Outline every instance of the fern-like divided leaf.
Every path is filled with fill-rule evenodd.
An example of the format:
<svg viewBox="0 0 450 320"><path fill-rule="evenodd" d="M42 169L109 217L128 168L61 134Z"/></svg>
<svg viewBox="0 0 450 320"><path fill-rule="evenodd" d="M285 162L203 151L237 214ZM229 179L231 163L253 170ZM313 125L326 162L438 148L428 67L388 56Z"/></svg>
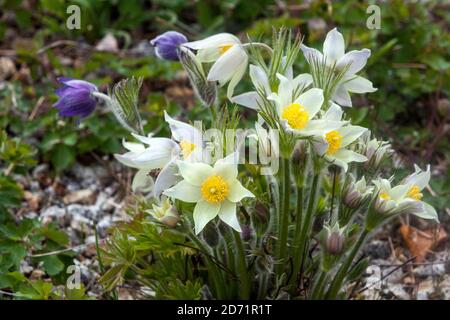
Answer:
<svg viewBox="0 0 450 320"><path fill-rule="evenodd" d="M110 93L111 100L107 103L122 126L132 132L141 134L143 133L142 124L138 108L138 100L139 92L143 82L143 78L133 78L123 80L113 86L112 94Z"/></svg>
<svg viewBox="0 0 450 320"><path fill-rule="evenodd" d="M187 73L194 91L197 96L201 101L205 107L211 107L215 103L217 95L217 87L216 82L208 81L205 75L202 65L198 61L193 53L188 49L181 47L178 52L179 58L181 63L183 67Z"/></svg>

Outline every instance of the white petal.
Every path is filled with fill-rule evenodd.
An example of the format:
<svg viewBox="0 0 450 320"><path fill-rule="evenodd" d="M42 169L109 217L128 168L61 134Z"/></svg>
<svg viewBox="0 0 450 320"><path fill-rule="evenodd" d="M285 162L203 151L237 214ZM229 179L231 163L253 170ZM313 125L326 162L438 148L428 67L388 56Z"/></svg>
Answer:
<svg viewBox="0 0 450 320"><path fill-rule="evenodd" d="M277 74L277 78L278 78L280 82L278 88L278 97L280 101L280 105L283 107L287 107L289 105L293 102L293 90L292 81L280 74Z"/></svg>
<svg viewBox="0 0 450 320"><path fill-rule="evenodd" d="M206 225L208 223L217 216L221 208L221 204L211 204L205 201L201 201L196 204L194 209L193 216L195 227L195 233L198 234L201 232Z"/></svg>
<svg viewBox="0 0 450 320"><path fill-rule="evenodd" d="M191 184L184 180L183 180L171 188L163 192L163 194L169 197L177 199L186 202L193 203L197 202L201 200L201 192L199 187Z"/></svg>
<svg viewBox="0 0 450 320"><path fill-rule="evenodd" d="M131 187L133 192L139 191L146 192L144 193L149 192L153 189L154 183L153 179L148 175L149 171L147 170L139 170L135 175L132 182L132 186Z"/></svg>
<svg viewBox="0 0 450 320"><path fill-rule="evenodd" d="M349 94L344 85L338 85L332 99L341 106L352 107L352 102Z"/></svg>
<svg viewBox="0 0 450 320"><path fill-rule="evenodd" d="M420 190L421 190L427 186L429 182L431 176L430 171L426 170L428 171L417 172L411 175L405 179L405 184L418 186Z"/></svg>
<svg viewBox="0 0 450 320"><path fill-rule="evenodd" d="M191 125L174 119L168 115L166 111L164 111L165 120L169 125L174 139L180 142L184 140L195 144L199 144L202 138L202 135L199 129Z"/></svg>
<svg viewBox="0 0 450 320"><path fill-rule="evenodd" d="M341 121L316 120L310 120L305 128L298 130L298 133L303 136L323 135L325 133L334 130L339 129L345 123Z"/></svg>
<svg viewBox="0 0 450 320"><path fill-rule="evenodd" d="M229 194L227 198L230 201L235 203L240 201L244 198L249 197L254 197L253 192L252 194L249 190L242 186L242 184L237 180L235 180L233 184L229 186L230 193Z"/></svg>
<svg viewBox="0 0 450 320"><path fill-rule="evenodd" d="M253 65L250 65L249 72L249 74L255 88L256 89L261 91L267 94L271 92L271 90L269 82L267 75L263 69L261 67Z"/></svg>
<svg viewBox="0 0 450 320"><path fill-rule="evenodd" d="M258 110L260 105L262 105L263 101L260 96L256 91L250 91L252 92L247 92L237 96L232 97L230 100L233 104L234 103L256 110Z"/></svg>
<svg viewBox="0 0 450 320"><path fill-rule="evenodd" d="M247 61L248 58L243 48L239 45L235 45L229 49L214 63L209 72L207 78L208 81L217 81L226 82L231 79L234 74L236 73L236 69L240 67L242 63Z"/></svg>
<svg viewBox="0 0 450 320"><path fill-rule="evenodd" d="M236 211L236 204L228 201L226 201L222 203L219 213L219 218L234 229L239 232L241 232L241 228L237 218Z"/></svg>
<svg viewBox="0 0 450 320"><path fill-rule="evenodd" d="M398 185L393 188L389 190L389 194L393 200L398 201L404 199L407 194L409 190L409 186L407 185Z"/></svg>
<svg viewBox="0 0 450 320"><path fill-rule="evenodd" d="M139 143L132 142L128 142L124 140L122 142L123 147L132 152L141 152L145 150L145 146Z"/></svg>
<svg viewBox="0 0 450 320"><path fill-rule="evenodd" d="M323 61L323 56L321 52L316 49L308 47L302 44L301 45L300 47L306 59L310 65L314 62L312 61L317 61L317 60L321 62Z"/></svg>
<svg viewBox="0 0 450 320"><path fill-rule="evenodd" d="M196 50L200 49L211 48L217 47L221 45L232 44L236 44L240 43L239 39L233 35L228 33L221 33L206 38L202 40L195 41L186 43L183 44L183 46Z"/></svg>
<svg viewBox="0 0 450 320"><path fill-rule="evenodd" d="M304 107L307 112L309 113L309 117L310 119L314 117L320 109L322 105L324 100L323 91L322 89L314 88L313 88L300 95L296 102L298 101L299 104Z"/></svg>
<svg viewBox="0 0 450 320"><path fill-rule="evenodd" d="M340 129L339 128L339 132L343 137L341 144L341 148L348 146L349 144L353 142L357 139L365 132L369 129L359 126L347 125L349 126L345 126Z"/></svg>
<svg viewBox="0 0 450 320"><path fill-rule="evenodd" d="M345 44L343 36L335 27L333 30L329 31L324 42L323 47L323 53L328 61L332 62L338 60L344 56L345 50Z"/></svg>
<svg viewBox="0 0 450 320"><path fill-rule="evenodd" d="M357 76L344 83L345 88L350 92L357 93L362 93L373 92L377 91L377 89L373 87L372 82L360 76Z"/></svg>
<svg viewBox="0 0 450 320"><path fill-rule="evenodd" d="M150 169L150 170L164 167L168 162L172 160L173 156L173 150L167 149L158 149L150 147L143 152L133 158L132 161L135 163L136 167Z"/></svg>
<svg viewBox="0 0 450 320"><path fill-rule="evenodd" d="M329 145L327 141L324 137L320 136L314 136L312 142L313 140L313 147L316 153L320 156L324 155L327 150Z"/></svg>
<svg viewBox="0 0 450 320"><path fill-rule="evenodd" d="M234 89L239 82L242 78L246 71L247 70L248 60L247 56L246 56L244 61L236 68L235 72L230 81L228 85L227 92L227 98L229 99L233 96L234 92Z"/></svg>
<svg viewBox="0 0 450 320"><path fill-rule="evenodd" d="M178 165L179 167L181 176L188 182L193 185L197 186L201 186L206 179L213 174L213 168L205 163L192 163L185 161L180 161Z"/></svg>
<svg viewBox="0 0 450 320"><path fill-rule="evenodd" d="M366 65L367 61L371 54L371 51L368 49L364 49L360 50L354 50L347 53L341 58L339 60L337 64L337 68L340 69L346 67L348 64L348 68L346 72L346 76L352 75L358 72Z"/></svg>
<svg viewBox="0 0 450 320"><path fill-rule="evenodd" d="M422 202L423 207L423 211L419 212L414 212L415 215L421 218L426 219L432 219L439 223L439 220L438 215L435 209L430 205L424 202Z"/></svg>
<svg viewBox="0 0 450 320"><path fill-rule="evenodd" d="M131 152L129 152L122 155L118 154L114 154L114 156L118 161L126 166L134 168L139 168L139 166L132 160L135 155L135 153Z"/></svg>
<svg viewBox="0 0 450 320"><path fill-rule="evenodd" d="M328 110L327 110L322 118L322 119L326 120L335 121L341 121L343 115L343 111L341 107L338 105L334 103L332 103Z"/></svg>
<svg viewBox="0 0 450 320"><path fill-rule="evenodd" d="M154 197L159 198L162 192L167 189L171 187L179 180L178 173L178 167L176 163L178 160L176 159L171 160L166 166L162 168L155 181L154 192Z"/></svg>
<svg viewBox="0 0 450 320"><path fill-rule="evenodd" d="M292 80L294 90L305 88L309 87L313 82L312 76L309 74L305 73L299 75Z"/></svg>
<svg viewBox="0 0 450 320"><path fill-rule="evenodd" d="M347 163L354 162L363 162L368 161L366 157L351 150L344 149L340 149L333 155L327 156L331 161L335 160L335 164L339 165L345 170L343 171L347 171Z"/></svg>

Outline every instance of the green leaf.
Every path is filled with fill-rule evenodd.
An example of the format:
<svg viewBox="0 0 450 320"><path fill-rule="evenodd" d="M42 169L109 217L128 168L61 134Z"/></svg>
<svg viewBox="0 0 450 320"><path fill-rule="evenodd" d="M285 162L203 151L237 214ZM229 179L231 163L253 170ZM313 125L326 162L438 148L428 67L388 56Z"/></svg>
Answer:
<svg viewBox="0 0 450 320"><path fill-rule="evenodd" d="M53 165L57 171L61 171L69 167L74 162L75 158L75 151L70 147L66 145L62 144L58 144L53 151L51 157L51 161Z"/></svg>
<svg viewBox="0 0 450 320"><path fill-rule="evenodd" d="M45 270L48 275L53 276L58 274L64 269L64 265L59 258L55 255L50 255L52 256L47 256L42 258L43 264Z"/></svg>

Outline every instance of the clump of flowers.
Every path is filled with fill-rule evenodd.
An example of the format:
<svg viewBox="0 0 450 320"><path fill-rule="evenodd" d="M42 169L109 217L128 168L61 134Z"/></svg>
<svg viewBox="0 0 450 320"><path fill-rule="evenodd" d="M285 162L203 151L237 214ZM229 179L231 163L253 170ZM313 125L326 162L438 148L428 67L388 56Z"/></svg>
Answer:
<svg viewBox="0 0 450 320"><path fill-rule="evenodd" d="M343 35L335 28L327 34L322 53L301 43L299 35L292 40L291 33L283 29L274 34L272 45L250 41L242 41L234 35L224 33L191 42L179 33L168 32L152 40L157 58L181 62L207 115L208 122L200 125L183 122L164 112L164 120L171 133L170 137L157 137L151 132L144 132L137 99L142 81L132 78L118 83L109 94L100 93L96 87L81 80L60 80L66 86L56 92L61 100L55 105L63 116L86 116L92 112L98 99L110 107L120 122L132 134L123 143L126 153L114 155L123 165L137 169L132 185L133 192L147 196L128 228L119 227L105 247L109 269L101 280L109 290L131 274L159 295L166 297L182 296L224 299L242 298L275 299L284 297L308 299L334 299L348 296L347 285L359 277L364 270L358 262L361 248L369 236L383 224L400 215L412 214L424 219L438 221L438 214L427 202L424 190L431 177L430 167L425 172L416 166L415 172L398 183L393 175L387 179L383 174L390 169L383 166L393 153L389 143L372 139L369 128L353 125L342 106L352 107L350 93L369 93L376 90L370 81L360 75L371 53L368 49L346 51ZM258 121L248 127L248 134L237 134L240 106L250 108ZM253 87L252 91L235 94L241 81L245 81L247 70ZM310 68L295 76L293 65L299 59L306 59ZM219 105L219 88L227 84L226 99Z"/></svg>

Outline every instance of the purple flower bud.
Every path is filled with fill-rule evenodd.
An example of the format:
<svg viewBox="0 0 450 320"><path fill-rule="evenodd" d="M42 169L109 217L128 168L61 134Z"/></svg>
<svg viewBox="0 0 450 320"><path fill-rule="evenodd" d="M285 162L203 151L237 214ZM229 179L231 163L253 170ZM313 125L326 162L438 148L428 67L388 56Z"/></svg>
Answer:
<svg viewBox="0 0 450 320"><path fill-rule="evenodd" d="M344 243L345 239L342 233L335 231L330 234L326 240L326 249L328 253L333 255L337 255L341 254L344 248Z"/></svg>
<svg viewBox="0 0 450 320"><path fill-rule="evenodd" d="M75 116L86 117L94 111L96 103L96 99L90 93L98 91L97 87L93 84L82 80L67 78L58 78L58 81L65 85L55 91L55 92L59 99L53 106L59 110L59 115L65 117L70 117Z"/></svg>
<svg viewBox="0 0 450 320"><path fill-rule="evenodd" d="M149 42L150 44L155 47L155 52L157 57L164 60L171 60L175 61L179 60L177 52L177 48L182 44L188 42L187 38L182 34L175 31L168 31L158 36Z"/></svg>

